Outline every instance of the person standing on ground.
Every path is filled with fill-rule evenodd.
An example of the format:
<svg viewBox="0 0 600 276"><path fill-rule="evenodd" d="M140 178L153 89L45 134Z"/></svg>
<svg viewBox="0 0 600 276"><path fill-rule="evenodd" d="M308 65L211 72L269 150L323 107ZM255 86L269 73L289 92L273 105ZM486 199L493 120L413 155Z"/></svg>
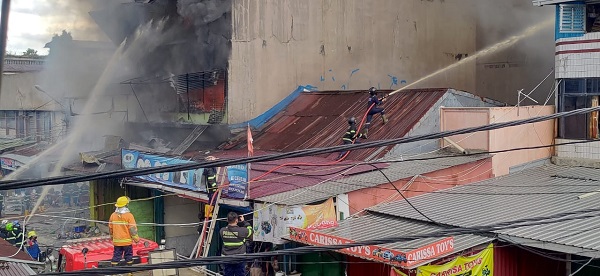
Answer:
<svg viewBox="0 0 600 276"><path fill-rule="evenodd" d="M222 255L226 256L231 255L246 254L246 239L250 238L252 234L252 226L244 220L243 216L239 216L234 212L230 212L227 216L228 225L220 229L220 235L223 241L222 251ZM232 263L224 264L224 276L245 276L244 266L245 266L244 262L236 262Z"/></svg>
<svg viewBox="0 0 600 276"><path fill-rule="evenodd" d="M36 261L40 261L40 256L41 252L37 239L37 235L35 231L29 231L28 236L27 245L26 249L28 254Z"/></svg>
<svg viewBox="0 0 600 276"><path fill-rule="evenodd" d="M129 197L123 196L118 198L115 205L116 209L114 213L110 216L109 223L109 231L113 241L114 248L113 257L111 261L111 266L117 266L123 257L128 265L133 265L133 249L132 244L133 242L138 243L139 239L136 223L133 215L127 207L130 201Z"/></svg>

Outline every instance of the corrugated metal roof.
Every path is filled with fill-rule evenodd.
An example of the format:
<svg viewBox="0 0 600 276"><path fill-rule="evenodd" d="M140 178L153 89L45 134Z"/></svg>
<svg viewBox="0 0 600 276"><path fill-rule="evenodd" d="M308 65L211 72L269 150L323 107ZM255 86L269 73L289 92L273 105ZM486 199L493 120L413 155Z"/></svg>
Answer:
<svg viewBox="0 0 600 276"><path fill-rule="evenodd" d="M23 251L19 251L18 250L19 248L11 244L3 239L0 239L0 257L9 257L13 259L28 261L33 261L33 259L27 253ZM18 252L15 256L11 256L17 252L17 250Z"/></svg>
<svg viewBox="0 0 600 276"><path fill-rule="evenodd" d="M251 182L250 187L250 193L249 197L253 199L260 198L276 194L313 186L326 180L337 174L346 170L348 166L354 163L346 161L335 164L331 164L332 160L320 157L311 156L264 162L251 163L250 179L253 179L280 165L290 163L330 164L326 166L289 166L283 167L262 178L255 182ZM373 166L364 165L360 165L345 173L341 178L374 170ZM228 158L247 156L246 150L238 150L236 151L228 151L215 154L214 155L221 158L227 157ZM273 152L254 151L256 156L268 154ZM382 168L386 168L388 164L378 164L377 167Z"/></svg>
<svg viewBox="0 0 600 276"><path fill-rule="evenodd" d="M454 226L467 227L481 226L516 220L550 216L557 214L584 210L600 206L600 193L581 199L577 196L600 190L600 169L547 165L541 167L525 170L518 173L427 194L411 198L411 203L422 212L437 222ZM593 254L600 253L600 239L595 230L600 229L600 217L544 225L523 227L498 231L498 233L510 236L559 245L578 248L578 252L593 250ZM402 200L370 208L371 211L401 217L423 220L425 219Z"/></svg>
<svg viewBox="0 0 600 276"><path fill-rule="evenodd" d="M388 183L387 179L379 171L372 171L326 182L317 186L312 185L310 189L294 190L263 197L256 198L256 200L264 202L280 202L287 205L295 205L308 204L327 199L329 197L383 184ZM489 158L489 155L481 155L477 156L469 156L453 157L429 160L404 162L389 163L389 167L382 170L391 181L395 181L412 177L415 175L428 173L448 168L462 164L470 163ZM418 158L439 157L443 155L436 153L424 155L416 157ZM399 159L392 156L385 160Z"/></svg>
<svg viewBox="0 0 600 276"><path fill-rule="evenodd" d="M308 148L333 146L341 144L341 138L346 130L347 124L346 119L353 116L360 121L367 110L368 94L363 91L343 91L339 92L304 92L296 99L282 112L269 121L262 131L254 138L254 147L258 149L283 152ZM416 89L408 90L390 96L384 106L389 118L388 124L384 125L378 115L373 119L369 134L369 140L379 140L404 137L436 102L446 93L449 89ZM364 160L379 149L377 148L356 150L350 153L347 159L356 160ZM376 157L383 157L392 147L392 145L379 153Z"/></svg>
<svg viewBox="0 0 600 276"><path fill-rule="evenodd" d="M36 275L36 273L26 264L14 262L6 262L0 266L0 276L23 276Z"/></svg>
<svg viewBox="0 0 600 276"><path fill-rule="evenodd" d="M338 227L315 231L322 233L348 239L355 241L361 241L377 239L396 238L408 235L419 235L431 233L442 230L442 228L433 224L419 221L378 214L367 214L367 215L355 218L350 218L339 222ZM448 254L442 256L438 256L437 259L460 252L467 249L492 241L492 238L468 234L454 236L454 251ZM437 242L445 237L436 237L434 238L426 238L414 240L380 245L380 246L388 249L397 250L405 253L410 251ZM427 263L432 262L436 260L431 258ZM418 265L424 265L426 263L422 263Z"/></svg>

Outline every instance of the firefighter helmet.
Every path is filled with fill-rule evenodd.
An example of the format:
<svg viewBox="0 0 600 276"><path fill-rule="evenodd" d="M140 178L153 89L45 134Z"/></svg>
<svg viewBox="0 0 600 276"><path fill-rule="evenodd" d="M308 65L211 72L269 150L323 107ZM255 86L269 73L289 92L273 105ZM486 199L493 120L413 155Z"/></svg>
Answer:
<svg viewBox="0 0 600 276"><path fill-rule="evenodd" d="M352 117L348 119L348 123L351 124L355 124L356 122L356 118L354 117Z"/></svg>
<svg viewBox="0 0 600 276"><path fill-rule="evenodd" d="M29 231L27 236L28 238L37 237L37 235L35 231Z"/></svg>
<svg viewBox="0 0 600 276"><path fill-rule="evenodd" d="M375 95L377 90L376 89L375 87L371 87L369 90L369 94L371 95Z"/></svg>
<svg viewBox="0 0 600 276"><path fill-rule="evenodd" d="M7 222L5 229L8 231L12 231L13 229L13 223L9 222L8 224Z"/></svg>
<svg viewBox="0 0 600 276"><path fill-rule="evenodd" d="M114 205L118 208L124 207L125 206L129 203L130 199L126 196L122 196L118 198L116 204Z"/></svg>

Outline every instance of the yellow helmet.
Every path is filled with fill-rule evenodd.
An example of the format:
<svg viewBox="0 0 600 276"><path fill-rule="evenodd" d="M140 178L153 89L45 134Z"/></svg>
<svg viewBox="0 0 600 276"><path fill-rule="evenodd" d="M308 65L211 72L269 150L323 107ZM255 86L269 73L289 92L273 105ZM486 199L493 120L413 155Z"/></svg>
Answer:
<svg viewBox="0 0 600 276"><path fill-rule="evenodd" d="M122 196L118 198L115 205L118 208L120 208L125 206L129 203L130 199L126 196Z"/></svg>
<svg viewBox="0 0 600 276"><path fill-rule="evenodd" d="M29 231L28 234L29 235L26 237L31 238L38 235L36 233L35 231Z"/></svg>

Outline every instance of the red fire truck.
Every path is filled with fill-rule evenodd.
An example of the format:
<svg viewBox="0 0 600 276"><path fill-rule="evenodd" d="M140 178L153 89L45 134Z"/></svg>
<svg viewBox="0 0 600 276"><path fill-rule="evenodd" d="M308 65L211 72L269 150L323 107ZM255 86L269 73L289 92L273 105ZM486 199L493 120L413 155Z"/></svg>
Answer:
<svg viewBox="0 0 600 276"><path fill-rule="evenodd" d="M59 249L58 266L57 271L62 272L67 272L93 268L105 267L109 267L113 254L113 245L110 237L93 238L74 240L63 246ZM155 242L141 238L139 242L133 244L134 264L144 264L148 263L148 253L156 249L160 246Z"/></svg>

